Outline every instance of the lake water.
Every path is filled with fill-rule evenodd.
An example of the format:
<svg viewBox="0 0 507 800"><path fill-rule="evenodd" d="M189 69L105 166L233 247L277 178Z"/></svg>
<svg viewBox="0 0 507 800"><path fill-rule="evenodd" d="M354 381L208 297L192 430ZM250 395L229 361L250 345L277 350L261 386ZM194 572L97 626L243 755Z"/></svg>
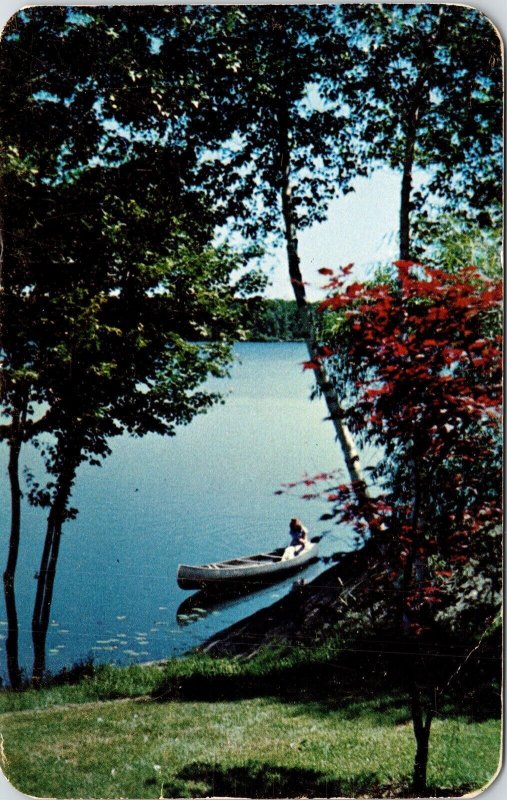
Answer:
<svg viewBox="0 0 507 800"><path fill-rule="evenodd" d="M291 496L274 494L281 484L320 472L343 468L342 459L323 401L309 401L314 376L300 367L307 354L304 345L289 343L242 343L235 348L237 358L230 380L220 382L227 401L178 431L174 438L148 436L143 439L119 438L113 441L113 452L101 468L81 466L72 503L79 508L78 518L64 526L48 640L48 668L56 671L82 658L122 663L151 660L185 652L219 630L277 599L289 590L294 578L216 608L178 616L178 608L191 593L179 589L175 580L178 562L202 563L287 545L289 517L300 516L315 536L328 528L318 518L326 510L324 501L302 501L299 490ZM45 516L39 509L24 508L17 592L20 621L20 652L22 664L29 670L31 663L30 623L38 564L44 534ZM1 564L5 563L8 523L8 490L4 451L1 484L2 518ZM321 555L352 546L348 530L336 528L321 541ZM26 447L21 463L33 467L38 457ZM5 639L6 627L3 597L0 612L0 638ZM303 576L310 578L323 568L322 562L307 569ZM5 655L2 641L2 671L5 675Z"/></svg>

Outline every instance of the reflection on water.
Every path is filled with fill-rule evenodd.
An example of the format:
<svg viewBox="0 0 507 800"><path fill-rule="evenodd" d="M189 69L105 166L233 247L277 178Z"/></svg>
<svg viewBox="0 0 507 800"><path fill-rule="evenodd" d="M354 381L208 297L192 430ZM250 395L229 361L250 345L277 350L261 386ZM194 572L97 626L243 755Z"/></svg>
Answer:
<svg viewBox="0 0 507 800"><path fill-rule="evenodd" d="M257 590L253 589L249 592L245 592L236 594L231 593L223 595L212 594L202 591L197 592L184 600L179 606L177 610L176 618L178 625L184 627L194 623L213 612L213 611L220 612L227 609L231 609L236 605L241 603L246 594L252 594Z"/></svg>
<svg viewBox="0 0 507 800"><path fill-rule="evenodd" d="M241 606L247 596L255 596L278 584L282 584L285 592L288 585L293 585L295 573L307 572L308 568L317 564L319 560L317 557L291 572L291 577L282 579L275 574L270 578L251 580L247 583L237 582L224 585L218 588L198 591L186 598L178 607L176 617L178 625L184 627L201 620L212 612L230 611L236 606Z"/></svg>
<svg viewBox="0 0 507 800"><path fill-rule="evenodd" d="M309 402L313 377L300 366L306 354L303 344L245 344L237 345L239 360L223 389L229 392L225 403L200 416L170 439L150 435L142 439L123 438L112 441L112 454L101 468L81 466L72 503L79 508L78 519L66 524L62 540L48 640L48 667L55 671L89 655L98 661L152 660L187 651L221 629L266 605L291 588L292 578L209 610L203 603L191 626L178 624L177 613L189 594L176 586L177 563L205 563L235 557L238 553L266 551L288 544L288 522L293 515L301 517L313 535L322 533L321 514L326 511L325 501L305 501L295 496L273 494L283 483L340 467L342 461L330 422L322 422L327 413L322 401ZM32 660L30 630L35 581L45 525L44 513L39 509L23 508L22 539L17 584L22 664L29 669ZM320 554L326 558L335 549L350 548L350 534L336 527L320 544ZM39 454L27 447L21 455L21 470L26 465L40 478ZM7 530L8 486L5 477L0 485L0 524ZM7 536L1 538L0 563L5 564ZM0 609L0 637L6 633L2 598ZM323 568L318 563L304 573L309 579ZM5 450L2 471L5 476Z"/></svg>

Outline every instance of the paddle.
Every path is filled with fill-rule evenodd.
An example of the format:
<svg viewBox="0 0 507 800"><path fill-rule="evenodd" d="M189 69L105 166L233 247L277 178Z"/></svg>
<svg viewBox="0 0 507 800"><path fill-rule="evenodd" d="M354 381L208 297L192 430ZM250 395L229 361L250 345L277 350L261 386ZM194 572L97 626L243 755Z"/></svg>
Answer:
<svg viewBox="0 0 507 800"><path fill-rule="evenodd" d="M328 556L321 556L320 559L324 564L328 564L331 562L336 562L340 561L343 556L347 555L347 551L338 551ZM322 534L314 536L310 540L311 543L319 543L327 534L331 533L331 530L325 530Z"/></svg>
<svg viewBox="0 0 507 800"><path fill-rule="evenodd" d="M318 543L322 540L325 535L331 532L330 530L326 530L328 531L324 531L321 535L313 536L310 540L311 543Z"/></svg>

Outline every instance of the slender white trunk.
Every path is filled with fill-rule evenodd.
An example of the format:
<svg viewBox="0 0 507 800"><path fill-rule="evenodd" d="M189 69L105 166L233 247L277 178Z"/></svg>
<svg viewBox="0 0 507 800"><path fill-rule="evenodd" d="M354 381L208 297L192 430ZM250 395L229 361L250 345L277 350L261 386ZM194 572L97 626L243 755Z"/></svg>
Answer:
<svg viewBox="0 0 507 800"><path fill-rule="evenodd" d="M349 429L344 420L344 413L331 380L325 366L318 357L318 351L313 337L312 326L307 300L305 288L300 268L297 231L293 206L290 176L290 146L289 135L290 125L288 108L281 94L278 115L280 172L280 192L287 250L289 275L301 317L310 360L317 365L314 371L317 384L326 402L331 420L334 426L337 439L341 447L350 480L359 499L363 500L367 498L366 484L360 462L360 458Z"/></svg>

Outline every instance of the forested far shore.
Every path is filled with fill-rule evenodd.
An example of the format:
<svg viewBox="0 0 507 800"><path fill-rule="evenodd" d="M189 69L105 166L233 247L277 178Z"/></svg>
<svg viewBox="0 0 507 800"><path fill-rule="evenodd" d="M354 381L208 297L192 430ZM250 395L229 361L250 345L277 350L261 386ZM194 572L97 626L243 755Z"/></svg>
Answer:
<svg viewBox="0 0 507 800"><path fill-rule="evenodd" d="M245 304L244 318L245 322L245 337L247 341L265 342L282 341L286 342L295 341L304 341L306 337L302 318L295 300L288 300L277 298L254 298L253 300L239 301Z"/></svg>

